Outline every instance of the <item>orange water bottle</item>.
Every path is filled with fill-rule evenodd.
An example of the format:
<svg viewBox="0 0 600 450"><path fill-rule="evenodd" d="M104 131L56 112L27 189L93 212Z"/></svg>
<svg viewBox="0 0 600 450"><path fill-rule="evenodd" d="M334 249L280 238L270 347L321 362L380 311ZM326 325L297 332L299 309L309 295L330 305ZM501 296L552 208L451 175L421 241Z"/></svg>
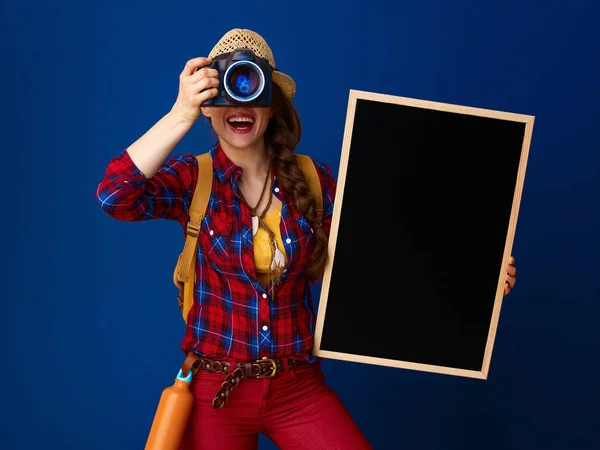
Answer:
<svg viewBox="0 0 600 450"><path fill-rule="evenodd" d="M193 375L191 369L188 373L188 377L184 377L181 368L176 378L174 384L164 389L162 393L145 448L145 450L179 450L181 445L194 402L194 397L190 389L190 385Z"/></svg>

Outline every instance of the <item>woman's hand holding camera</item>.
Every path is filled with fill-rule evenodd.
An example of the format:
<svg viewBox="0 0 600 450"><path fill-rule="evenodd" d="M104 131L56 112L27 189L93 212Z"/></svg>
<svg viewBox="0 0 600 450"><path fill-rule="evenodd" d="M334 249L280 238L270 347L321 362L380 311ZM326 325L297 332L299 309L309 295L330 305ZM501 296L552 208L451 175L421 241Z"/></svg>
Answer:
<svg viewBox="0 0 600 450"><path fill-rule="evenodd" d="M198 57L188 61L180 75L180 82L178 96L171 110L166 114L143 135L126 149L134 163L147 178L152 178L177 144L191 128L193 124L201 115L201 104L208 99L218 95L219 74L216 69L205 67L211 63L210 59L203 57Z"/></svg>
<svg viewBox="0 0 600 450"><path fill-rule="evenodd" d="M205 57L199 57L189 60L186 64L180 75L180 80L178 96L173 109L176 112L184 119L194 122L201 116L201 104L208 99L214 97L218 94L219 80L219 74L217 70L205 67L211 63L211 60Z"/></svg>

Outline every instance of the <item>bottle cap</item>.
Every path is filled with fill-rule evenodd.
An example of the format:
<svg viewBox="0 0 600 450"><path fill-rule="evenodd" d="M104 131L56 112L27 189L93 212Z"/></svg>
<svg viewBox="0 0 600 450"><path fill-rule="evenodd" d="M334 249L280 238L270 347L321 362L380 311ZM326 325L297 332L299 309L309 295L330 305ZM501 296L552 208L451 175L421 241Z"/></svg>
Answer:
<svg viewBox="0 0 600 450"><path fill-rule="evenodd" d="M190 383L192 379L193 375L192 371L190 370L189 369L187 377L183 377L183 374L182 369L180 369L176 378L176 379Z"/></svg>

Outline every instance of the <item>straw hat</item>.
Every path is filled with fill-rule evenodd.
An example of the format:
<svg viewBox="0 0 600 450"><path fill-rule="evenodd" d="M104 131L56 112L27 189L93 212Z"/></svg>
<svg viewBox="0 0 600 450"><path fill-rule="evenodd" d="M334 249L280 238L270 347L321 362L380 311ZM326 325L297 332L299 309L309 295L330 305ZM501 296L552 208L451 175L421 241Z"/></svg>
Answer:
<svg viewBox="0 0 600 450"><path fill-rule="evenodd" d="M246 29L241 29L237 28L229 31L221 38L208 55L211 59L221 54L228 53L240 48L246 48L251 50L259 57L266 59L274 70L272 74L273 82L279 86L284 94L290 101L294 98L296 90L296 85L293 79L287 75L277 70L273 54L266 41L256 32Z"/></svg>

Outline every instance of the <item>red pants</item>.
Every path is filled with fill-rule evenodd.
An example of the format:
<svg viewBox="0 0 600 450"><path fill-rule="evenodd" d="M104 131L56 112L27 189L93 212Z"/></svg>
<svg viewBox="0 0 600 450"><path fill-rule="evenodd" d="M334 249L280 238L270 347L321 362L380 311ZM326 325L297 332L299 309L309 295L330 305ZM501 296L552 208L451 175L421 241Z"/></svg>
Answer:
<svg viewBox="0 0 600 450"><path fill-rule="evenodd" d="M300 364L287 372L282 372L270 379L242 379L238 386L231 391L224 406L219 410L212 409L212 401L226 376L199 370L195 375L191 386L196 402L191 416L182 448L186 450L243 450L258 449L258 433L266 435L282 450L302 449L345 450L373 450L335 392L326 385L321 364Z"/></svg>

